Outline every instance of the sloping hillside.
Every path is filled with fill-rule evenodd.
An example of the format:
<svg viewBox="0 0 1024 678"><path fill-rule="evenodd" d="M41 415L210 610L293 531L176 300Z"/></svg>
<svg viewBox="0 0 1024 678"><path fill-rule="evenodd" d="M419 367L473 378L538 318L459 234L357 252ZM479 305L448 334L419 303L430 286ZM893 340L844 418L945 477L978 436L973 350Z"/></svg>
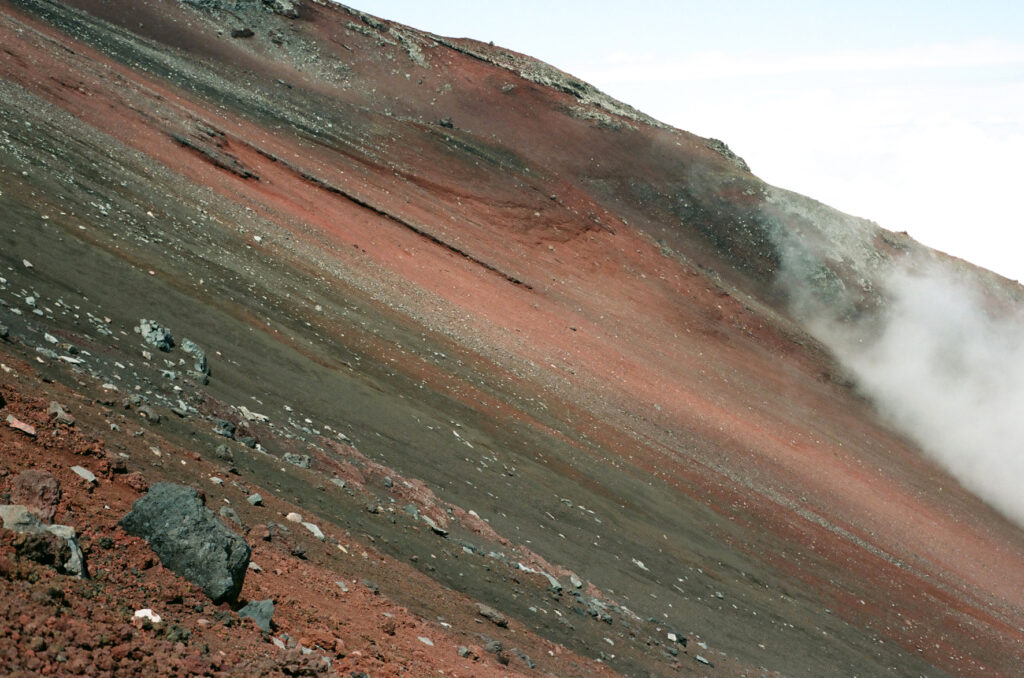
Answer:
<svg viewBox="0 0 1024 678"><path fill-rule="evenodd" d="M69 674L72 661L94 667L104 647L131 645L104 670L355 675L697 675L750 676L1015 675L1024 660L1024 535L893 429L809 330L813 318L868 318L887 302L882 282L893 261L941 261L978 279L994 304L1017 305L1020 287L926 250L909 239L761 182L724 144L662 125L552 67L492 45L438 37L331 4L308 1L6 0L0 7L0 283L1 414L35 427L34 437L8 424L0 429L6 492L25 469L46 469L64 490L54 520L79 530L94 579L82 582L24 562L5 544L2 590L8 610L1 645L8 669ZM142 542L116 525L147 486L165 480L196 486L254 550L239 604L215 606L159 566ZM267 597L275 600L274 627L265 635L231 610ZM91 594L112 600L88 629L60 631L48 617L83 618ZM166 617L162 628L133 628L130 615L145 606ZM72 426L46 413L52 400L76 417ZM76 464L98 475L94 488L68 469ZM166 657L193 657L194 663L173 668ZM171 331L166 342L144 319Z"/></svg>

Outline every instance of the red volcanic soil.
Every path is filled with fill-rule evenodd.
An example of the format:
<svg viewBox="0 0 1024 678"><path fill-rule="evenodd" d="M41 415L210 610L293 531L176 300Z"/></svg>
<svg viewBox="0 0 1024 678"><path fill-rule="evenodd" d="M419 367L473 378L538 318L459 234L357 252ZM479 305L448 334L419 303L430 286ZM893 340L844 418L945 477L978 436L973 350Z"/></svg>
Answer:
<svg viewBox="0 0 1024 678"><path fill-rule="evenodd" d="M1 428L5 491L23 469L49 470L64 490L56 518L80 533L93 578L76 580L16 556L11 534L2 535L4 669L64 675L79 673L421 675L1015 675L1024 661L1024 536L885 426L826 353L789 315L777 275L783 263L768 188L718 143L659 125L559 72L500 48L424 34L332 5L304 1L292 18L263 3L18 0L0 7L0 208L0 316L4 413L37 426L36 437ZM241 598L275 600L274 629L267 635L164 569L145 544L116 527L140 493L109 466L123 461L137 486L167 480L201 487L210 508L234 508L260 571L249 571ZM163 354L133 330L144 317L170 327L179 346ZM182 339L201 345L210 363L210 377L194 374ZM51 399L70 407L75 426L54 425L44 413ZM155 629L130 624L141 606L165 618ZM284 517L294 511L323 528L324 542ZM68 468L92 464L100 480L86 488ZM507 629L480 616L476 602L509 618ZM234 441L214 434L218 418L239 426Z"/></svg>

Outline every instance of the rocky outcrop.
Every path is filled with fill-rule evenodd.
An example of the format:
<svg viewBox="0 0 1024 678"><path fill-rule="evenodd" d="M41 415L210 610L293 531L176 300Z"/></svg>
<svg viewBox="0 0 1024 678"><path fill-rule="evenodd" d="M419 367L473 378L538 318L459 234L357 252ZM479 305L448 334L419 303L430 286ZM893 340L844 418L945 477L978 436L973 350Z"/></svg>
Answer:
<svg viewBox="0 0 1024 678"><path fill-rule="evenodd" d="M242 587L251 552L244 539L229 529L206 507L196 489L170 483L156 483L146 495L135 502L131 511L119 523L128 533L145 538L164 566L179 574L198 586L216 603L236 600Z"/></svg>

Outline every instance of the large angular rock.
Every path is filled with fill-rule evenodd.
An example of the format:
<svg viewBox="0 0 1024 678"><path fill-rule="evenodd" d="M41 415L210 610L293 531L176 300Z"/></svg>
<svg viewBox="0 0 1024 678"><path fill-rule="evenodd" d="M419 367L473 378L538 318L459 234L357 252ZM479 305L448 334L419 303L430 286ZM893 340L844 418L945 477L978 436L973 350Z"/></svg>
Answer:
<svg viewBox="0 0 1024 678"><path fill-rule="evenodd" d="M226 527L203 502L198 491L193 488L169 483L157 483L141 498L134 503L132 510L119 523L128 533L145 538L165 566L198 586L216 603L235 600L241 590L251 553L250 548L243 538Z"/></svg>

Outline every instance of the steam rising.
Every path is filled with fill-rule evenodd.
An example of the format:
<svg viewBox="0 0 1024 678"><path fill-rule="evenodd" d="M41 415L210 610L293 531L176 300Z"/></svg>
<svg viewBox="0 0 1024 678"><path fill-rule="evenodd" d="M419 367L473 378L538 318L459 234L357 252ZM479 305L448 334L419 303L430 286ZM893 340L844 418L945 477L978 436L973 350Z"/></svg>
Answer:
<svg viewBox="0 0 1024 678"><path fill-rule="evenodd" d="M1006 289L982 288L981 277L953 264L935 261L922 265L894 262L877 289L887 301L870 318L843 322L836 319L810 321L813 332L832 349L843 364L852 372L864 394L871 398L884 418L919 444L969 489L1020 525L1024 525L1024 318L1017 304L1008 304Z"/></svg>

